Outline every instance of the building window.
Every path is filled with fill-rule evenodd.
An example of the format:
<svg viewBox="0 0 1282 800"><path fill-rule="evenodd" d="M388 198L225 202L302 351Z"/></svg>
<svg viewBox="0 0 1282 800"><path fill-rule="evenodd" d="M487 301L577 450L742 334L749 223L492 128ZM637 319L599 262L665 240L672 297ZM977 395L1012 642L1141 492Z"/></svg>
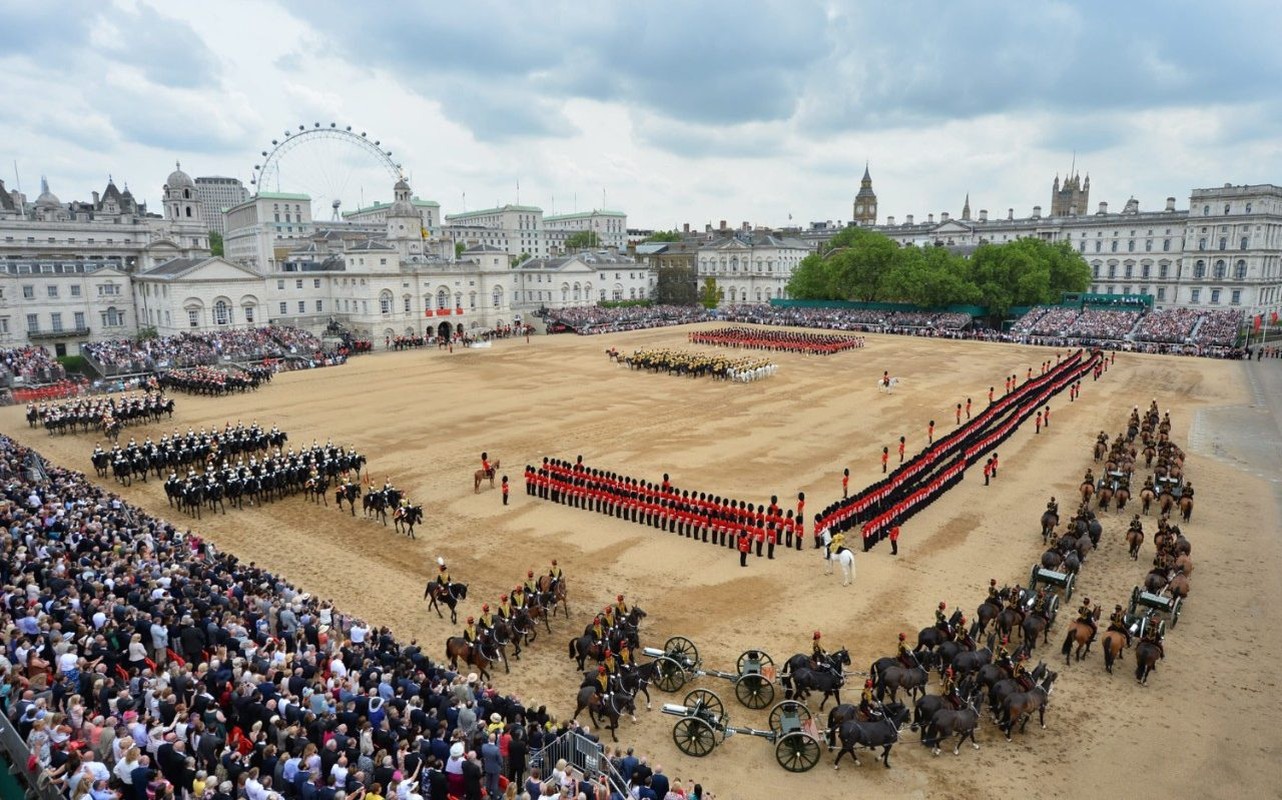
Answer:
<svg viewBox="0 0 1282 800"><path fill-rule="evenodd" d="M1211 289L1210 304L1219 304L1220 299L1221 291L1220 289Z"/></svg>
<svg viewBox="0 0 1282 800"><path fill-rule="evenodd" d="M243 307L243 315L246 323L253 324L255 320L255 307L251 305Z"/></svg>
<svg viewBox="0 0 1282 800"><path fill-rule="evenodd" d="M285 282L282 278L277 281L277 286L278 290L285 290Z"/></svg>
<svg viewBox="0 0 1282 800"><path fill-rule="evenodd" d="M1227 215L1230 213L1231 206L1229 203L1225 203L1224 208L1224 214Z"/></svg>
<svg viewBox="0 0 1282 800"><path fill-rule="evenodd" d="M1111 279L1116 276L1116 264L1109 264L1107 271L1107 277Z"/></svg>
<svg viewBox="0 0 1282 800"><path fill-rule="evenodd" d="M47 285L47 293L48 297L56 299L59 295L58 288L56 285Z"/></svg>
<svg viewBox="0 0 1282 800"><path fill-rule="evenodd" d="M315 300L315 310L318 314L323 312L323 300Z"/></svg>
<svg viewBox="0 0 1282 800"><path fill-rule="evenodd" d="M1166 291L1165 287L1158 287L1157 292L1157 301L1165 301Z"/></svg>
<svg viewBox="0 0 1282 800"><path fill-rule="evenodd" d="M1239 305L1241 301L1241 290L1235 290L1237 289L1231 291L1230 300L1230 305Z"/></svg>
<svg viewBox="0 0 1282 800"><path fill-rule="evenodd" d="M22 288L23 298L26 299L34 299L34 286L28 285L24 285Z"/></svg>
<svg viewBox="0 0 1282 800"><path fill-rule="evenodd" d="M281 315L285 315L288 313L287 308L287 302L279 302L279 312Z"/></svg>
<svg viewBox="0 0 1282 800"><path fill-rule="evenodd" d="M199 327L199 309L187 309L188 317L189 327L194 328Z"/></svg>
<svg viewBox="0 0 1282 800"><path fill-rule="evenodd" d="M306 314L306 301L302 300L297 301L298 311L299 314Z"/></svg>
<svg viewBox="0 0 1282 800"><path fill-rule="evenodd" d="M230 313L229 306L224 300L217 300L214 305L214 321L216 325L227 325L230 321Z"/></svg>
<svg viewBox="0 0 1282 800"><path fill-rule="evenodd" d="M314 279L313 280L313 287L318 290L321 286L321 280L318 278Z"/></svg>
<svg viewBox="0 0 1282 800"><path fill-rule="evenodd" d="M1128 240L1128 252L1134 252L1135 248L1135 244L1134 240Z"/></svg>
<svg viewBox="0 0 1282 800"><path fill-rule="evenodd" d="M1116 239L1111 242L1111 252L1118 252L1118 242Z"/></svg>
<svg viewBox="0 0 1282 800"><path fill-rule="evenodd" d="M74 325L76 330L86 330L86 317L85 312L74 312Z"/></svg>
<svg viewBox="0 0 1282 800"><path fill-rule="evenodd" d="M1190 301L1195 304L1200 302L1200 296L1201 288L1195 288L1191 290L1190 297Z"/></svg>
<svg viewBox="0 0 1282 800"><path fill-rule="evenodd" d="M1124 276L1129 279L1133 276L1133 265L1128 263L1124 267Z"/></svg>
<svg viewBox="0 0 1282 800"><path fill-rule="evenodd" d="M0 317L0 334L8 334L10 330L9 325L9 317Z"/></svg>
<svg viewBox="0 0 1282 800"><path fill-rule="evenodd" d="M1204 216L1208 216L1209 214L1210 209L1209 205L1204 205L1203 209L1202 211Z"/></svg>
<svg viewBox="0 0 1282 800"><path fill-rule="evenodd" d="M1097 253L1101 252L1102 248L1102 241L1097 239L1095 242L1095 252Z"/></svg>
<svg viewBox="0 0 1282 800"><path fill-rule="evenodd" d="M1200 251L1204 251L1206 248L1206 237L1199 237L1197 249Z"/></svg>
<svg viewBox="0 0 1282 800"><path fill-rule="evenodd" d="M1168 278L1168 264L1163 263L1159 265L1159 278L1164 279Z"/></svg>
<svg viewBox="0 0 1282 800"><path fill-rule="evenodd" d="M27 328L28 332L38 332L39 330L38 314L27 314Z"/></svg>
<svg viewBox="0 0 1282 800"><path fill-rule="evenodd" d="M1216 260L1214 267L1214 276L1216 280L1224 280L1226 276L1226 265L1224 260Z"/></svg>
<svg viewBox="0 0 1282 800"><path fill-rule="evenodd" d="M118 327L124 325L124 313L113 306L108 308L103 315L103 324L107 327ZM194 310L188 313L196 314Z"/></svg>
<svg viewBox="0 0 1282 800"><path fill-rule="evenodd" d="M492 304L494 308L499 308L502 304L502 291L500 287L494 287L492 294Z"/></svg>
<svg viewBox="0 0 1282 800"><path fill-rule="evenodd" d="M449 308L450 300L448 289L441 288L437 294L437 309L445 309Z"/></svg>
<svg viewBox="0 0 1282 800"><path fill-rule="evenodd" d="M1248 250L1248 236L1242 236L1240 242L1240 250Z"/></svg>
<svg viewBox="0 0 1282 800"><path fill-rule="evenodd" d="M1219 241L1219 250L1223 251L1227 249L1227 237L1221 237Z"/></svg>
<svg viewBox="0 0 1282 800"><path fill-rule="evenodd" d="M1164 252L1169 252L1170 248L1170 239L1164 239L1162 248Z"/></svg>
<svg viewBox="0 0 1282 800"><path fill-rule="evenodd" d="M296 289L302 289L303 287L303 283L302 279L297 279L296 282Z"/></svg>
<svg viewBox="0 0 1282 800"><path fill-rule="evenodd" d="M1151 266L1148 264L1142 264L1141 269L1142 277L1146 279L1150 277Z"/></svg>
<svg viewBox="0 0 1282 800"><path fill-rule="evenodd" d="M63 330L62 321L62 314L58 312L53 312L51 315L51 327L54 332L60 332Z"/></svg>
<svg viewBox="0 0 1282 800"><path fill-rule="evenodd" d="M1240 259L1235 263L1234 277L1238 280L1245 280L1247 276L1247 265L1245 261Z"/></svg>
<svg viewBox="0 0 1282 800"><path fill-rule="evenodd" d="M412 301L410 295L403 296L403 311L407 314L411 312L411 305Z"/></svg>
<svg viewBox="0 0 1282 800"><path fill-rule="evenodd" d="M1196 279L1204 279L1206 271L1205 262L1199 259L1194 266L1194 273L1193 277Z"/></svg>
<svg viewBox="0 0 1282 800"><path fill-rule="evenodd" d="M380 313L385 314L390 314L392 310L392 297L390 292L383 292L380 296Z"/></svg>
<svg viewBox="0 0 1282 800"><path fill-rule="evenodd" d="M77 284L70 287L70 297L80 297L82 293L81 290L81 286Z"/></svg>

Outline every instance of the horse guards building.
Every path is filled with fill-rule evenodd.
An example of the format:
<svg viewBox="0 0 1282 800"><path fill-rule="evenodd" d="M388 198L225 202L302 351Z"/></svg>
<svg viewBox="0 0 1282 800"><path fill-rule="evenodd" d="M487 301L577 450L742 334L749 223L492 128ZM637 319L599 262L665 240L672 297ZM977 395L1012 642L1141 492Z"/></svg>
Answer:
<svg viewBox="0 0 1282 800"><path fill-rule="evenodd" d="M76 353L80 342L130 337L146 327L166 335L276 323L322 331L332 320L371 338L488 330L529 320L536 310L651 298L665 249L681 247L699 282L716 278L726 305L785 299L787 282L802 259L841 228L818 223L807 230L712 229L675 245L638 244L623 212L606 210L546 216L538 206L511 205L442 216L439 203L417 198L403 177L392 187L392 200L344 213L341 222L315 222L307 195L263 192L251 196L231 178L193 179L178 165L163 185L159 215L111 181L89 201L62 203L44 181L35 203L0 183L0 348L42 343L60 355ZM1113 213L1104 202L1089 214L1090 179L1074 173L1053 182L1049 215L1036 206L1028 217L991 218L985 208L972 215L968 196L959 216L928 214L926 221L878 222L877 198L866 168L847 224L877 229L903 246L945 246L961 251L1029 236L1070 243L1091 265L1096 293L1152 295L1156 307L1269 309L1282 301L1282 186L1237 185L1191 190L1188 209L1177 209L1172 196L1161 210L1141 210L1135 198ZM596 248L566 253L566 239L581 230L597 233ZM210 231L223 235L225 256L210 255Z"/></svg>

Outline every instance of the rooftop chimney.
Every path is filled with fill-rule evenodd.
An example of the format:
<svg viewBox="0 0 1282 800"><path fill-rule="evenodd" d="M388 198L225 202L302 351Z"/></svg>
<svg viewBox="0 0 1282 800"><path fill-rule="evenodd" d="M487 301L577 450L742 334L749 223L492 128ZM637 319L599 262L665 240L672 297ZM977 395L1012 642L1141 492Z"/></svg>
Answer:
<svg viewBox="0 0 1282 800"><path fill-rule="evenodd" d="M683 224L683 233L685 234L689 234L690 230L690 225L688 222Z"/></svg>
<svg viewBox="0 0 1282 800"><path fill-rule="evenodd" d="M1033 207L1032 218L1041 218L1041 213L1042 207L1039 205Z"/></svg>
<svg viewBox="0 0 1282 800"><path fill-rule="evenodd" d="M727 223L725 219L721 220L720 221L720 230L724 231L727 227Z"/></svg>
<svg viewBox="0 0 1282 800"><path fill-rule="evenodd" d="M888 216L886 222L887 226L893 226L895 223L895 216Z"/></svg>
<svg viewBox="0 0 1282 800"><path fill-rule="evenodd" d="M1108 202L1101 201L1098 206L1098 214L1108 214Z"/></svg>
<svg viewBox="0 0 1282 800"><path fill-rule="evenodd" d="M914 224L914 215L909 213L906 217L906 224L910 226Z"/></svg>
<svg viewBox="0 0 1282 800"><path fill-rule="evenodd" d="M1165 211L1170 212L1175 211L1176 198L1172 197L1167 197L1166 202Z"/></svg>
<svg viewBox="0 0 1282 800"><path fill-rule="evenodd" d="M742 224L742 230L746 231L751 229L751 227L749 221L743 221Z"/></svg>
<svg viewBox="0 0 1282 800"><path fill-rule="evenodd" d="M1008 220L1013 220L1013 208L1009 208L1008 211Z"/></svg>
<svg viewBox="0 0 1282 800"><path fill-rule="evenodd" d="M979 214L979 222L988 222L988 213L987 209L980 209Z"/></svg>
<svg viewBox="0 0 1282 800"><path fill-rule="evenodd" d="M932 225L935 221L933 213L928 213L928 223Z"/></svg>
<svg viewBox="0 0 1282 800"><path fill-rule="evenodd" d="M949 220L950 216L949 212L945 211L940 213L940 221L945 222Z"/></svg>

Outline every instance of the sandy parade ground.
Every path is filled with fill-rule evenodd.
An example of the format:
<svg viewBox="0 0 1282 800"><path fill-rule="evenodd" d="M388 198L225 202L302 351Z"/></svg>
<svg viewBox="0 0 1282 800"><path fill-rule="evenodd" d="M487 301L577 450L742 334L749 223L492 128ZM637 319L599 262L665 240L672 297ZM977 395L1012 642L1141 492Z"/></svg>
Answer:
<svg viewBox="0 0 1282 800"><path fill-rule="evenodd" d="M857 556L856 583L844 589L814 550L784 551L740 569L737 553L651 528L528 497L521 478L523 467L547 454L655 481L667 471L676 485L762 503L775 493L786 508L804 491L811 516L840 495L842 467L851 468L851 493L880 478L879 452L905 434L910 455L924 445L928 419L944 434L953 427L953 407L968 396L982 409L989 386L1055 357L1054 349L871 335L864 349L819 358L777 353L778 375L758 383L736 384L634 372L607 361L605 348L672 347L714 351L685 344L690 326L591 337L557 336L501 341L488 350L425 350L361 357L339 368L282 374L259 392L217 400L178 395L173 423L126 429L122 439L252 420L287 431L295 447L332 439L365 452L375 484L389 477L427 512L415 542L371 521L297 498L193 521L167 507L160 480L120 490L123 497L279 574L375 625L388 624L438 657L455 627L424 612L423 588L440 554L471 591L459 612L469 615L557 557L570 581L571 620L558 619L495 684L561 716L571 713L579 679L565 646L618 591L646 610L641 643L656 647L675 634L694 640L707 667L732 671L740 652L761 647L778 662L809 649L811 630L820 629L829 648L848 646L857 671L894 650L897 633L929 626L939 600L973 613L990 581L1023 584L1042 549L1037 520L1051 494L1068 517L1097 432L1122 430L1132 405L1168 408L1199 503L1184 530L1193 543L1192 592L1178 626L1167 631L1166 658L1144 688L1136 685L1130 651L1110 678L1097 651L1066 668L1059 654L1068 607L1038 654L1060 671L1043 731L1034 722L1009 745L987 720L978 734L982 749L933 757L908 732L885 770L868 751L834 773L829 753L809 774L786 773L765 741L738 735L701 760L679 754L659 704L683 699L651 689L656 707L620 724L619 736L674 777L699 779L721 798L820 798L851 792L877 797L1282 797L1282 746L1270 723L1282 717L1276 669L1282 655L1282 547L1277 500L1278 426L1267 408L1282 362L1242 363L1122 354L1100 382L1084 379L1081 399L1054 398L1052 426L1036 436L1029 422L1000 448L1001 475L986 488L979 470L904 526L898 558L885 543ZM1111 608L1127 600L1152 559L1152 516L1139 562L1128 559L1122 539L1129 512L1105 514L1102 546L1083 565L1078 591ZM89 472L93 436L50 437L26 427L21 406L0 410L0 428L59 464ZM500 459L513 485L508 509L496 489L471 490L481 451ZM693 683L720 693L734 724L766 729L766 713L739 706L730 683L708 677ZM895 396L881 395L874 384L884 369L903 378ZM857 702L862 679L852 678L842 700Z"/></svg>

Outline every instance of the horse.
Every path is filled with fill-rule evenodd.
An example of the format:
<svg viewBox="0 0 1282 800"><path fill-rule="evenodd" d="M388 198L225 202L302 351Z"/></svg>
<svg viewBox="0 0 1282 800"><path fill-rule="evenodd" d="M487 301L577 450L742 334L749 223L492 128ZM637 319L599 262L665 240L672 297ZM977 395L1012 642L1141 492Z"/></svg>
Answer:
<svg viewBox="0 0 1282 800"><path fill-rule="evenodd" d="M1015 608L1007 607L998 614L995 621L998 634L1004 638L1008 638L1011 632L1017 627L1021 627L1025 616L1023 611Z"/></svg>
<svg viewBox="0 0 1282 800"><path fill-rule="evenodd" d="M1049 549L1043 553L1040 560L1041 566L1046 569L1057 570L1063 562L1063 556L1057 549Z"/></svg>
<svg viewBox="0 0 1282 800"><path fill-rule="evenodd" d="M408 506L400 506L394 511L393 516L394 525L398 532L402 532L410 538L416 538L414 532L415 526L423 520L423 511L421 505L410 505Z"/></svg>
<svg viewBox="0 0 1282 800"><path fill-rule="evenodd" d="M380 491L371 491L364 496L363 501L363 509L366 517L377 516L386 527L387 524L387 516L386 509L387 505L385 495Z"/></svg>
<svg viewBox="0 0 1282 800"><path fill-rule="evenodd" d="M951 663L955 675L961 677L977 671L991 662L993 653L987 647L977 650L958 653Z"/></svg>
<svg viewBox="0 0 1282 800"><path fill-rule="evenodd" d="M824 557L827 564L827 573L831 574L834 560L840 565L843 577L842 586L849 586L853 581L855 573L855 560L853 552L847 548L843 548L840 553L829 555L825 553Z"/></svg>
<svg viewBox="0 0 1282 800"><path fill-rule="evenodd" d="M1161 650L1156 643L1141 640L1136 647L1135 656L1137 665L1135 673L1137 682L1146 686L1148 674L1155 670L1156 662L1163 657Z"/></svg>
<svg viewBox="0 0 1282 800"><path fill-rule="evenodd" d="M1104 662L1106 671L1111 675L1113 674L1113 666L1115 662L1121 655L1127 644L1127 638L1124 633L1114 630L1110 630L1105 632L1101 638L1101 646L1104 653Z"/></svg>
<svg viewBox="0 0 1282 800"><path fill-rule="evenodd" d="M465 663L477 667L479 675L483 680L488 680L490 676L488 668L499 659L498 647L492 655L484 653L483 645L479 641L475 646L462 637L452 636L446 639L445 658L450 661L451 669L457 671L457 663L459 658L463 659Z"/></svg>
<svg viewBox="0 0 1282 800"><path fill-rule="evenodd" d="M474 493L479 493L479 488L482 480L489 479L490 488L494 488L494 478L501 466L500 460L496 458L493 462L488 472L484 469L479 469L474 472Z"/></svg>
<svg viewBox="0 0 1282 800"><path fill-rule="evenodd" d="M597 686L585 686L580 688L576 700L576 708L572 718L586 708L594 725L599 728L601 724L596 714L602 713L610 723L608 727L613 741L617 743L617 730L619 720L626 710L636 722L634 696L622 691L611 693L608 699L602 698Z"/></svg>
<svg viewBox="0 0 1282 800"><path fill-rule="evenodd" d="M1156 493L1152 488L1146 487L1140 491L1141 508L1144 515L1148 515L1151 505L1156 498Z"/></svg>
<svg viewBox="0 0 1282 800"><path fill-rule="evenodd" d="M1105 511L1109 510L1110 504L1114 494L1114 490L1110 484L1105 483L1097 489L1097 507Z"/></svg>
<svg viewBox="0 0 1282 800"><path fill-rule="evenodd" d="M1123 511L1130 498L1130 492L1128 487L1121 485L1116 491L1114 495L1115 503L1115 509L1118 513Z"/></svg>
<svg viewBox="0 0 1282 800"><path fill-rule="evenodd" d="M1188 597L1190 589L1190 582L1188 576L1182 572L1178 572L1170 578L1167 587L1172 597L1183 599Z"/></svg>
<svg viewBox="0 0 1282 800"><path fill-rule="evenodd" d="M976 750L980 749L980 745L975 741L974 733L978 726L980 715L972 699L968 699L961 709L942 708L931 717L928 727L923 731L922 742L932 748L933 755L938 756L941 752L939 746L942 740L954 734L958 736L953 755L959 755L961 745L968 737Z"/></svg>
<svg viewBox="0 0 1282 800"><path fill-rule="evenodd" d="M988 694L988 702L990 711L995 721L999 719L998 715L1006 699L1012 694L1024 691L1023 686L1014 677L1006 677L998 680L989 687ZM1034 684L1047 674L1047 669L1044 663L1040 662L1027 676ZM1002 670L1003 675L1009 674Z"/></svg>
<svg viewBox="0 0 1282 800"><path fill-rule="evenodd" d="M844 675L844 668L851 664L849 652L845 647L831 653L826 653L817 664L811 655L796 653L785 661L782 670L779 674L780 683L785 690L785 699L791 699L794 688L792 681L792 676L801 670L815 670L836 675Z"/></svg>
<svg viewBox="0 0 1282 800"><path fill-rule="evenodd" d="M823 694L818 710L822 710L830 696L840 705L840 690L846 681L843 673L824 670L817 670L806 667L802 667L791 674L792 689L785 692L785 698L805 700L811 690L820 690Z"/></svg>
<svg viewBox="0 0 1282 800"><path fill-rule="evenodd" d="M1059 523L1059 517L1057 513L1047 510L1041 517L1042 536L1045 543L1049 542L1054 533L1054 529Z"/></svg>
<svg viewBox="0 0 1282 800"><path fill-rule="evenodd" d="M550 574L538 578L537 586L540 593L551 596L549 603L551 616L555 615L557 607L560 607L566 618L569 619L568 600L568 588L564 577L554 578Z"/></svg>
<svg viewBox="0 0 1282 800"><path fill-rule="evenodd" d="M933 649L950 637L936 625L922 629L919 633L917 644L913 651L919 651L923 649ZM963 616L961 609L956 609L948 621L949 628L955 630Z"/></svg>
<svg viewBox="0 0 1282 800"><path fill-rule="evenodd" d="M1035 647L1040 636L1044 645L1048 643L1050 621L1040 613L1028 613L1021 624L1021 635L1022 639L1030 653Z"/></svg>
<svg viewBox="0 0 1282 800"><path fill-rule="evenodd" d="M1075 620L1067 626L1065 639L1061 651L1065 658L1066 666L1070 661L1070 656L1075 643L1077 647L1076 661L1082 660L1089 651L1092 634L1092 630L1090 626L1080 620ZM1102 607L1097 606L1095 616L1097 620Z"/></svg>
<svg viewBox="0 0 1282 800"><path fill-rule="evenodd" d="M899 386L902 382L900 378L891 376L893 377L878 379L877 385L880 392L887 394L893 394L895 388Z"/></svg>
<svg viewBox="0 0 1282 800"><path fill-rule="evenodd" d="M1176 558L1175 565L1176 567L1183 575L1191 577L1193 569L1193 563L1190 556L1181 554Z"/></svg>
<svg viewBox="0 0 1282 800"><path fill-rule="evenodd" d="M880 703L889 689L891 702L896 702L898 690L902 688L908 691L909 695L914 698L925 692L929 676L925 665L908 668L897 662L892 666L887 668L875 677L876 698Z"/></svg>
<svg viewBox="0 0 1282 800"><path fill-rule="evenodd" d="M1057 676L1056 672L1050 671L1039 685L1026 692L1017 692L1007 696L1002 706L1004 717L1001 727L1006 736L1007 741L1011 741L1011 734L1015 726L1019 724L1021 735L1025 730L1027 722L1033 711L1038 711L1040 728L1045 729L1045 711L1047 702Z"/></svg>
<svg viewBox="0 0 1282 800"><path fill-rule="evenodd" d="M1176 502L1174 497L1169 491L1163 491L1158 498L1158 506L1159 514L1164 516L1169 515Z"/></svg>
<svg viewBox="0 0 1282 800"><path fill-rule="evenodd" d="M585 667L587 658L591 657L599 663L603 658L606 647L594 640L592 636L586 634L582 636L570 639L568 646L568 653L569 657L576 660L578 669L582 671Z"/></svg>
<svg viewBox="0 0 1282 800"><path fill-rule="evenodd" d="M359 484L353 482L350 482L339 485L335 490L335 496L336 504L340 511L345 501L350 507L351 515L355 517L356 500L360 498L362 494Z"/></svg>
<svg viewBox="0 0 1282 800"><path fill-rule="evenodd" d="M972 636L982 636L986 631L988 624L994 620L1004 608L1001 603L986 599L977 608ZM1009 595L1009 589L1002 589L998 596L1004 599Z"/></svg>
<svg viewBox="0 0 1282 800"><path fill-rule="evenodd" d="M1079 488L1079 492L1083 504L1089 504L1090 501L1095 492L1095 487L1093 482L1089 481L1083 481Z"/></svg>
<svg viewBox="0 0 1282 800"><path fill-rule="evenodd" d="M457 605L459 601L466 599L468 589L466 584L460 583L453 583L447 588L435 580L430 580L425 589L424 598L429 600L428 610L435 610L439 618L443 618L440 607L442 603L448 607L451 613L451 624L457 624Z"/></svg>
<svg viewBox="0 0 1282 800"><path fill-rule="evenodd" d="M1094 456L1094 461L1098 462L1102 460L1107 452L1107 444L1103 441L1097 440L1094 446L1093 452Z"/></svg>
<svg viewBox="0 0 1282 800"><path fill-rule="evenodd" d="M1126 535L1126 539L1128 547L1128 552L1133 560L1138 560L1138 555L1145 538L1143 531L1136 529L1130 529Z"/></svg>
<svg viewBox="0 0 1282 800"><path fill-rule="evenodd" d="M1154 594L1160 593L1166 587L1169 582L1169 577L1166 571L1160 568L1154 568L1147 573L1144 580L1145 591Z"/></svg>
<svg viewBox="0 0 1282 800"><path fill-rule="evenodd" d="M1192 498L1186 496L1180 498L1179 503L1180 514L1184 522L1189 522L1192 514L1194 503Z"/></svg>
<svg viewBox="0 0 1282 800"><path fill-rule="evenodd" d="M315 503L319 503L323 502L325 506L328 506L327 494L328 490L328 481L325 476L321 475L315 477L311 477L306 480L304 484L304 495Z"/></svg>
<svg viewBox="0 0 1282 800"><path fill-rule="evenodd" d="M838 769L841 757L848 752L853 757L856 766L861 765L854 748L861 746L871 749L879 747L883 748L880 759L889 769L889 754L894 745L899 739L899 729L908 720L910 713L906 706L899 704L893 704L882 708L884 716L880 719L867 723L852 721L843 722L838 731L842 746L834 762L834 769Z"/></svg>

